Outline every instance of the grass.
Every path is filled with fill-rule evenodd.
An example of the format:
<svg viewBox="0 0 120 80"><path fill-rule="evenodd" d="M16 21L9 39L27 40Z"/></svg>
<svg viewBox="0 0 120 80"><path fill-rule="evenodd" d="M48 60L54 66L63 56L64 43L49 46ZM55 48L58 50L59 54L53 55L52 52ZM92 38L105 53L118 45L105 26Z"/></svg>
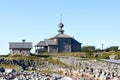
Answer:
<svg viewBox="0 0 120 80"><path fill-rule="evenodd" d="M46 61L52 63L53 65L57 65L62 67L63 66L67 66L67 65L63 63L58 60L56 60L51 57L47 58L43 61Z"/></svg>
<svg viewBox="0 0 120 80"><path fill-rule="evenodd" d="M0 67L4 67L6 69L12 69L13 68L18 71L22 68L21 67L16 65L8 64L0 64Z"/></svg>
<svg viewBox="0 0 120 80"><path fill-rule="evenodd" d="M63 72L61 71L55 71L47 70L43 70L39 72L46 73L50 73L48 74L52 73L53 75L53 73L58 74L63 74Z"/></svg>
<svg viewBox="0 0 120 80"><path fill-rule="evenodd" d="M119 51L117 52L109 52L97 53L97 56L98 57L96 57L92 55L90 56L91 55L87 56L87 58L92 59L99 59L97 60L102 59L109 59L109 56L112 55L118 55L118 59L120 59L120 52ZM95 54L96 54L96 53L92 53Z"/></svg>
<svg viewBox="0 0 120 80"><path fill-rule="evenodd" d="M8 55L0 56L0 58L3 58L9 60L15 59L16 60L36 60L34 61L39 60L40 61L40 65L43 65L45 61L46 62L49 62L53 64L53 65L57 65L63 67L61 66L75 67L73 66L68 66L68 65L61 62L57 59L53 59L53 57L55 57L60 56L58 57L62 56L66 56L77 57L86 58L86 53L80 52L76 53L78 52L74 53L46 53L35 55L37 54L33 54L30 56L21 56L17 55L13 56ZM102 58L107 59L109 59L109 56L114 54L118 55L119 60L120 58L120 51L118 52L104 52L102 56L101 57L101 53L97 53L98 56L96 57L92 55L87 55L87 58L90 59L97 59L98 60ZM20 70L20 67L16 65L14 65L8 64L10 65L6 64L0 64L1 67L8 68L15 68L16 70ZM49 72L50 72L52 71L47 71ZM46 71L42 71L45 72L46 72Z"/></svg>
<svg viewBox="0 0 120 80"><path fill-rule="evenodd" d="M46 57L51 57L64 56L68 56L77 57L81 57L85 56L85 53L83 52L71 52L73 53L68 52L65 52L61 53L44 53L36 55L35 56L43 57L48 58Z"/></svg>
<svg viewBox="0 0 120 80"><path fill-rule="evenodd" d="M44 53L40 54L36 55L38 54L33 54L30 56L24 56L16 55L12 56L8 55L4 56L0 56L0 58L3 58L9 60L13 59L18 60L42 60L40 59L45 58L48 62L48 60L54 64L55 62L57 65L57 62L53 60L52 59L52 62L50 58L60 56L66 56L77 57L86 58L86 53L81 52L77 52L69 53L65 52L67 53ZM116 54L117 54L119 59L120 59L120 51L118 52L104 52L102 56L101 57L101 53L97 53L98 56L96 57L92 55L87 55L87 58L92 59L99 59L103 58L108 59L109 57L109 55Z"/></svg>
<svg viewBox="0 0 120 80"><path fill-rule="evenodd" d="M16 60L33 60L40 59L38 57L34 56L24 56L16 55L12 56L11 55L7 56L0 56L0 58L3 58L9 60L15 59Z"/></svg>

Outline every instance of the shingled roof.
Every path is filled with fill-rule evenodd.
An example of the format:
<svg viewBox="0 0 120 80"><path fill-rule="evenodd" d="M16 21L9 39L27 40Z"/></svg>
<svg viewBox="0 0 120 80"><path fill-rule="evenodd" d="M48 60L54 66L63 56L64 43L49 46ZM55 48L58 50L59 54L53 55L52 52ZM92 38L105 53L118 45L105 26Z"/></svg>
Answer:
<svg viewBox="0 0 120 80"><path fill-rule="evenodd" d="M60 33L55 36L49 39L58 38L72 38L72 37L66 34L62 34Z"/></svg>
<svg viewBox="0 0 120 80"><path fill-rule="evenodd" d="M20 48L25 49L23 48L27 49L31 49L32 47L32 42L9 42L9 49L15 49Z"/></svg>
<svg viewBox="0 0 120 80"><path fill-rule="evenodd" d="M48 39L45 39L45 41L47 44L48 45L57 45L57 43L52 40Z"/></svg>
<svg viewBox="0 0 120 80"><path fill-rule="evenodd" d="M35 47L39 47L51 45L57 45L57 43L52 40L48 39L43 40L45 41L41 41L36 45L35 46Z"/></svg>
<svg viewBox="0 0 120 80"><path fill-rule="evenodd" d="M46 41L41 41L36 45L34 46L37 47L47 46L48 45L44 42Z"/></svg>

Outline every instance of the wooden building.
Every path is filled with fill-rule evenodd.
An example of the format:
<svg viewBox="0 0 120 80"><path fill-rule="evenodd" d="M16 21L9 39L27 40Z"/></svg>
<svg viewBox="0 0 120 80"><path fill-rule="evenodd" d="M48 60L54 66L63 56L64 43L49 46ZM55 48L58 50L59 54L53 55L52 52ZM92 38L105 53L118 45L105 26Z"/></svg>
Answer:
<svg viewBox="0 0 120 80"><path fill-rule="evenodd" d="M64 30L62 29L64 26L64 25L61 21L58 25L60 29L58 30L58 34L55 36L51 38L47 39L43 40L45 41L40 41L39 43L35 45L35 52L37 53L48 52L52 53L57 52L80 52L81 50L81 43L76 40L72 37L66 34L64 34Z"/></svg>
<svg viewBox="0 0 120 80"><path fill-rule="evenodd" d="M32 42L25 42L25 40L21 41L23 42L9 42L9 47L11 56L12 55L26 55L26 56L30 55L31 52L30 51L32 48Z"/></svg>

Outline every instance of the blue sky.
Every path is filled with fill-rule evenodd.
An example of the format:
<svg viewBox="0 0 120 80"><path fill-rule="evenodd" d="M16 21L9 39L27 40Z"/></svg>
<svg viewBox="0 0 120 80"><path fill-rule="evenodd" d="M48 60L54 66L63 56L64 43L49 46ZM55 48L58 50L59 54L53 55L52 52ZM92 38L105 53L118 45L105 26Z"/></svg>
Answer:
<svg viewBox="0 0 120 80"><path fill-rule="evenodd" d="M89 45L93 45L97 47L97 48L101 48L101 44L103 43L104 44L104 48L111 46L119 46L120 44L120 36L119 38L120 32L120 0L0 0L0 50L0 54L8 54L9 52L9 42L18 42L22 40L22 39L26 39L26 41L33 42L33 46L41 40L43 40L47 38L49 38L57 34L58 26L59 21L60 23L60 17L61 13L63 15L62 20L64 24L64 29L66 34L68 34L72 36L84 45L81 46ZM33 47L32 52L34 52L34 48Z"/></svg>

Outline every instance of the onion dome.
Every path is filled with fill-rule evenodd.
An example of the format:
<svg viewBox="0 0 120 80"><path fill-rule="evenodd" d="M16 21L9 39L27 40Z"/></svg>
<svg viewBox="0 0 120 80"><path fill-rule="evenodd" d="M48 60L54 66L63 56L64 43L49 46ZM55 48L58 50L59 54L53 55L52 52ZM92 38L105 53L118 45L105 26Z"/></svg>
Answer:
<svg viewBox="0 0 120 80"><path fill-rule="evenodd" d="M62 29L64 26L64 25L61 21L58 25L59 28L61 28L57 31L61 34L65 33L64 32L64 30Z"/></svg>

